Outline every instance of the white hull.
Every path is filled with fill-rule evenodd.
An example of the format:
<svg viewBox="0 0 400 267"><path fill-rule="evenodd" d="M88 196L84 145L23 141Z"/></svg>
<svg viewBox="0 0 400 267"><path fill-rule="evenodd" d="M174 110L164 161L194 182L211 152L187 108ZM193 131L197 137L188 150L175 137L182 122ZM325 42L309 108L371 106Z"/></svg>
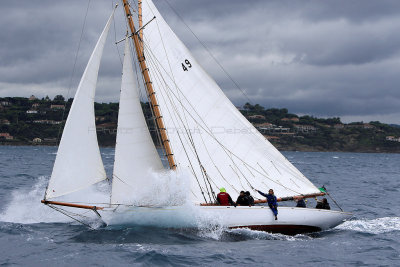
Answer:
<svg viewBox="0 0 400 267"><path fill-rule="evenodd" d="M268 206L239 207L213 206L177 206L175 207L167 207L157 208L139 207L119 208L115 211L111 210L105 210L101 212L104 221L109 225L139 225L154 226L176 228L200 228L212 225L218 225L229 228L249 228L255 230L288 234L294 234L319 231L335 227L351 217L351 213L336 211L305 208L285 207L279 207L278 221L276 220Z"/></svg>

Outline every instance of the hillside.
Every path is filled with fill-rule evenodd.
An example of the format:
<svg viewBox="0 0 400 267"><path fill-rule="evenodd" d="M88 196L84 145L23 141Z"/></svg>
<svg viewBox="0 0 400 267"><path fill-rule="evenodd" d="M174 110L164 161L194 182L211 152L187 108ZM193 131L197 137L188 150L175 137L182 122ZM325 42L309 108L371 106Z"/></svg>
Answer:
<svg viewBox="0 0 400 267"><path fill-rule="evenodd" d="M309 116L299 116L289 113L287 109L266 109L258 104L253 106L247 103L240 110L245 117L272 143L280 150L323 151L374 152L400 152L400 128L396 125L384 124L376 121L367 123L359 122L347 124L342 123L340 118L330 118L326 119ZM0 145L56 145L72 103L72 99L65 100L63 96L59 95L52 100L48 98L38 99L33 96L29 98L17 97L0 98ZM115 142L118 113L118 103L95 103L96 127L100 146L113 146ZM149 118L148 122L153 138L157 140L153 122ZM151 113L148 104L142 104L146 117L151 118Z"/></svg>
<svg viewBox="0 0 400 267"><path fill-rule="evenodd" d="M280 150L321 151L371 152L400 152L400 128L396 127L398 125L390 125L374 121L367 123L361 122L357 122L346 124L341 122L340 118L317 118L310 116L299 116L289 113L287 109L266 109L259 105L251 105L247 103L241 110L242 114L273 144Z"/></svg>

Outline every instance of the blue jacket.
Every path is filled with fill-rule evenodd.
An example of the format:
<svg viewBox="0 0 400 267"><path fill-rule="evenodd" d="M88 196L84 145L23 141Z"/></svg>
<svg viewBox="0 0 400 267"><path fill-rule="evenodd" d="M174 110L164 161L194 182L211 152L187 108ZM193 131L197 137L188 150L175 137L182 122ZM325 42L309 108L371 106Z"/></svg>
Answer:
<svg viewBox="0 0 400 267"><path fill-rule="evenodd" d="M261 195L267 198L267 201L269 206L273 206L277 207L278 206L277 199L275 195L267 194L262 193L264 192L258 191Z"/></svg>

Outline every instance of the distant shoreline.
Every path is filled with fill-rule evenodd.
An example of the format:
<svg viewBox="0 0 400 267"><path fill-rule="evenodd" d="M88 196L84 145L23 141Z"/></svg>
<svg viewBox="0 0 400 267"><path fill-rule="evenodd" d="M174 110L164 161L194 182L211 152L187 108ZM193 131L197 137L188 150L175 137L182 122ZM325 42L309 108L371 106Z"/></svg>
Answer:
<svg viewBox="0 0 400 267"><path fill-rule="evenodd" d="M350 153L363 153L367 154L371 153L380 154L400 154L400 151L387 151L380 149L374 149L376 150L369 149L365 149L343 150L331 150L321 149L309 147L305 148L282 147L274 145L279 151L294 152L327 152ZM6 142L0 142L0 147L3 146L14 146L16 147L21 146L38 147L57 147L57 145L55 144L33 144L21 142L10 143ZM100 144L100 148L115 148L115 146L101 145Z"/></svg>

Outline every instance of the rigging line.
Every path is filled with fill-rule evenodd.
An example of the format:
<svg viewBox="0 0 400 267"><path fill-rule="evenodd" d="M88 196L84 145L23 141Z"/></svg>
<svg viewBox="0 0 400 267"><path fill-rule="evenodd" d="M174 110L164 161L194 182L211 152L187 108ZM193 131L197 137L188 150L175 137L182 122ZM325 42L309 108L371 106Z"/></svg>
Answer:
<svg viewBox="0 0 400 267"><path fill-rule="evenodd" d="M171 98L170 94L168 94L168 90L172 92L171 88L170 88L162 75L162 73L161 76L163 80L166 85L166 89L167 87L169 89L164 91L167 95L172 106L174 107L175 113L178 117L181 122L182 122L182 126L184 127L186 132L188 132L188 139L189 143L190 141L191 134L189 130L189 133L186 126L184 122L179 114L178 109ZM174 98L178 98L178 101L183 109L182 108L185 117L186 123L187 124L188 124L186 115L182 101L179 96ZM178 95L180 91L176 83L175 83L173 78L171 79L174 81L172 81L175 85L176 89L178 89ZM150 52L151 56L155 57L152 53L151 49L146 46L147 50ZM192 149L193 153L197 154L195 146L192 145L193 148ZM167 75L168 76L171 78L162 65L160 64L162 68ZM161 72L159 68L156 69L161 73ZM157 59L155 60L159 63ZM157 64L154 65L157 66Z"/></svg>
<svg viewBox="0 0 400 267"><path fill-rule="evenodd" d="M273 165L280 175L282 175L282 174L279 170L275 165L273 161L271 160L272 165Z"/></svg>
<svg viewBox="0 0 400 267"><path fill-rule="evenodd" d="M150 132L151 135L151 131L150 128L147 122L149 119L153 121L153 126L155 126L156 137L158 142L161 146L164 155L166 154L164 146L162 146L162 142L159 130L158 129L157 124L155 120L155 117L153 109L151 107L151 102L148 98L146 93L146 98L144 98L141 89L140 91L140 86L139 77L141 77L141 80L144 87L145 81L143 75L139 74L138 71L138 66L136 66L140 63L138 61L138 57L132 57L134 62L135 69L137 82L138 84L138 89L140 97L147 100L149 107L150 112L151 114L151 118L146 118L146 116L143 117L145 117L149 132ZM130 45L131 54L136 54L136 51L132 51L133 47ZM142 111L144 116L144 114L143 110L144 111L142 106ZM153 144L155 145L153 139L152 137Z"/></svg>
<svg viewBox="0 0 400 267"><path fill-rule="evenodd" d="M163 152L163 157L161 159L167 160L166 157L166 152L165 148L162 144L162 140L160 131L159 131L158 127L152 106L150 100L146 93L146 98L148 103L151 115L151 118L146 118L146 123L148 120L152 120L154 128L155 128L155 134L159 145L160 145ZM133 57L135 68L136 75L138 84L139 93L143 99L142 93L141 89L140 91L139 77L140 76L142 81L143 86L145 85L145 81L143 75L138 75L138 69L137 64L139 64L138 59L138 57ZM133 46L130 46L130 49L133 50ZM148 124L149 132L151 132L149 125ZM134 51L133 54L136 54L136 51ZM142 52L144 56L144 49ZM153 143L156 147L156 143L155 145L153 140Z"/></svg>
<svg viewBox="0 0 400 267"><path fill-rule="evenodd" d="M189 137L191 144L192 145L195 152L196 157L198 161L198 163L204 179L208 184L210 188L211 194L211 195L209 193L209 197L211 201L211 196L213 197L214 199L215 200L216 200L215 193L212 188L210 181L210 178L205 169L202 163L201 162L200 158L197 152L197 150L194 143L193 139L191 135L189 135ZM207 190L208 192L208 187Z"/></svg>
<svg viewBox="0 0 400 267"><path fill-rule="evenodd" d="M209 135L223 148L225 152L231 160L232 160L230 156L229 157L228 152L243 163L244 164L246 164L260 174L266 177L266 178L279 185L282 186L282 185L273 180L267 176L266 176L255 169L250 165L241 159L236 155L232 152L226 147L210 132L209 133L209 129L205 129L206 125L205 127L198 123L196 119L189 113L188 113L197 124ZM300 194L299 192L295 191L284 186L285 189L295 192L296 194ZM172 94L174 95L173 91ZM176 96L175 97L176 99Z"/></svg>
<svg viewBox="0 0 400 267"><path fill-rule="evenodd" d="M175 122L173 119L173 122L175 126L179 126L179 120L182 124L182 126L187 132L188 130L179 114L178 109L172 99L170 94L168 92L170 89L167 90L164 90L169 101L168 101L171 105L173 109L174 113L171 112L168 106L166 107L168 112L171 116L171 118L175 118ZM149 60L153 65L154 63L154 67L156 70L156 74L159 74L160 76L155 75L158 78L160 85L162 84L166 85L166 88L170 88L169 87L162 74L160 70L157 66L153 61L151 57L153 56L151 52L151 50L149 50L150 54ZM166 100L160 89L160 91L161 95L164 100L165 103L167 101ZM177 127L177 134L180 135L179 132L179 127ZM192 147L191 148L192 152L195 153ZM184 137L188 138L187 136Z"/></svg>
<svg viewBox="0 0 400 267"><path fill-rule="evenodd" d="M169 143L170 147L170 152L173 156L174 155L174 151L172 146L171 143ZM158 97L156 93L157 91L154 90L154 98L157 99L158 99ZM164 154L166 157L167 159L169 155L167 155L167 151L168 150L164 149L165 153ZM148 72L150 79L151 81L153 76ZM158 124L156 124L157 129L160 131L161 129L158 128ZM171 113L168 107L166 107L168 112ZM150 102L151 104L151 108L154 108L152 104L152 102ZM160 112L160 116L162 117L161 110L158 112ZM144 57L144 47L142 51ZM167 130L164 125L164 129L165 131ZM162 144L164 144L164 141L162 141ZM150 97L149 95L148 97ZM167 141L166 139L165 141ZM144 46L144 43L143 44Z"/></svg>
<svg viewBox="0 0 400 267"><path fill-rule="evenodd" d="M113 15L113 20L114 36L114 41L118 54L121 65L122 67L123 65L120 53L117 42L116 29L115 18ZM113 7L115 6L114 1L112 1L112 5Z"/></svg>
<svg viewBox="0 0 400 267"><path fill-rule="evenodd" d="M177 97L179 102L181 103L181 106L183 106L182 103L181 103L182 101L180 100L180 97ZM180 89L177 87L177 85L175 84L178 90ZM172 78L172 80L174 82L174 79ZM187 117L185 116L185 117ZM186 114L185 114L186 115ZM214 138L215 138L215 137Z"/></svg>
<svg viewBox="0 0 400 267"><path fill-rule="evenodd" d="M67 213L68 212L60 208L57 208L51 205L47 205L51 208L57 211L74 220L92 229L93 230L95 230L95 228L94 228L88 224L83 222L84 221L79 220L76 218L75 218Z"/></svg>
<svg viewBox="0 0 400 267"><path fill-rule="evenodd" d="M289 178L300 190L301 188L292 178Z"/></svg>
<svg viewBox="0 0 400 267"><path fill-rule="evenodd" d="M246 93L233 78L220 63L212 53L209 48L205 45L206 44L199 39L199 38L194 32L188 25L180 15L172 6L169 2L170 1L166 0L165 1L168 5L183 23L189 30L198 41L212 58L218 65L221 69L227 76L231 81L241 92L247 99L251 105L252 102L249 97Z"/></svg>
<svg viewBox="0 0 400 267"><path fill-rule="evenodd" d="M177 86L174 74L172 70L171 64L166 48L163 36L161 33L160 27L157 19L155 22L157 26L158 33L161 40L161 41L165 56L167 60L170 72L172 77L172 81L175 86ZM187 131L186 129L188 125L186 114L182 108L183 113L182 111L186 124L185 129ZM179 102L181 105L182 106L181 96L178 92ZM153 11L152 11L154 18L155 16L155 15ZM191 134L189 130L189 134L191 137ZM181 121L184 123L182 120ZM179 112L178 113L179 115ZM195 150L195 147L194 148ZM197 152L196 153L197 155Z"/></svg>
<svg viewBox="0 0 400 267"><path fill-rule="evenodd" d="M157 66L158 65L153 62L152 56L154 56L151 51L150 49L149 52L149 58L148 62L150 63L150 66L153 65L155 70L156 70L156 77L161 87L163 83L166 87L170 88L169 87L167 83L163 77L160 70ZM174 113L173 113L172 113L167 105L166 109L171 116L172 118L173 116L177 122L172 122L176 125L174 126L178 125L178 121L181 121L183 124L183 120L180 118L179 114L178 109L172 100L169 94L168 95L168 90L164 90L166 93L170 103L173 109ZM161 95L164 100L164 102L167 102L163 95L161 89L160 91ZM177 127L177 132L179 135L179 130ZM159 76L157 75L158 73L159 75ZM174 116L173 114L174 114L176 115ZM184 124L183 127L185 127Z"/></svg>
<svg viewBox="0 0 400 267"><path fill-rule="evenodd" d="M77 50L75 56L73 67L70 78L69 83L67 94L67 100L64 105L64 107L61 118L61 121L65 120L64 119L66 107L70 93L72 85L72 80L75 73L78 56L80 49L81 44L83 37L85 27L86 23L91 0L88 0L88 2L86 10L82 27L80 37L78 44ZM57 146L59 146L62 123L60 123L60 124L57 136Z"/></svg>
<svg viewBox="0 0 400 267"><path fill-rule="evenodd" d="M150 104L150 110L151 108L153 120L156 120L158 119L154 117L153 104L150 100L149 102ZM159 139L162 139L161 136L160 130L158 126L158 123L153 123L155 124ZM169 163L169 155L167 155L167 151L165 147L164 148L164 155L168 160ZM144 51L143 47L140 49L140 53L142 53L142 55L138 55L138 57L143 56L144 58ZM170 152L173 156L173 151L171 145L169 154ZM160 142L160 144L164 144L164 140ZM155 95L154 96L157 100L157 96ZM150 96L146 96L149 98L150 98ZM142 46L143 46L143 42L142 41ZM157 121L153 121L155 122ZM149 75L150 77L150 74Z"/></svg>
<svg viewBox="0 0 400 267"><path fill-rule="evenodd" d="M192 136L190 132L184 123L180 115L176 106L172 101L170 96L167 97L170 99L171 105L172 106L174 110L178 121L182 122L182 125L185 130L185 131L187 134L186 139L187 137L192 144L191 147L193 153L197 155L198 155L196 149L196 148L192 140L189 139L192 137ZM196 175L189 157L185 147L183 143L183 141L179 133L179 131L177 131L177 133L183 148L184 148L186 155L192 167L192 169L195 175ZM160 72L156 65L155 64L155 69L158 70L158 74ZM164 79L164 84L165 84L168 86ZM199 158L198 157L198 161L200 164L201 165ZM150 61L152 62L151 58L150 56ZM164 91L168 92L167 90ZM162 74L161 77L162 79Z"/></svg>
<svg viewBox="0 0 400 267"><path fill-rule="evenodd" d="M238 170L242 175L252 190L253 189L254 189L253 185L251 184L244 174L241 169L237 167Z"/></svg>
<svg viewBox="0 0 400 267"><path fill-rule="evenodd" d="M241 161L245 164L246 164L252 168L257 172L264 176L266 176L257 170L252 167L241 159L222 144L210 131L210 129L205 129L208 128L207 126L201 117L197 113L194 108L184 95L183 95L188 103L195 112L205 126L204 126L197 121L190 112L189 113L186 107L182 105L182 106L188 113L197 124L208 134L214 139L217 140L215 141L226 150L230 152L230 153ZM170 92L179 102L179 98L176 95L171 89ZM159 63L159 65L163 68L165 73L169 76L168 74L163 67L162 64ZM272 180L268 177L266 177L266 178L279 185L276 181ZM298 192L295 191L286 187L284 187L288 190L298 193ZM175 87L179 90L180 90L178 86ZM158 63L158 59L154 59L157 61ZM151 49L147 49L150 50L151 52Z"/></svg>
<svg viewBox="0 0 400 267"><path fill-rule="evenodd" d="M266 176L270 177L270 176L266 170L261 166L262 165L258 163L260 162L257 162L257 166L258 164L260 168L265 172ZM272 179L272 178L271 177L271 179Z"/></svg>
<svg viewBox="0 0 400 267"><path fill-rule="evenodd" d="M231 160L233 164L237 167L235 162L233 160L229 155L228 152L234 156L245 164L249 165L251 168L251 166L242 160L228 149L224 146L211 134L198 123L197 123L206 132L217 141L224 150L225 152ZM273 180L272 181L269 177L265 177L273 182L281 186L283 186L282 185ZM294 192L299 193L297 192L285 187L285 188ZM193 118L192 116L193 120L197 121ZM262 175L264 176L263 173ZM189 114L190 116L190 113ZM236 174L237 176L237 173Z"/></svg>
<svg viewBox="0 0 400 267"><path fill-rule="evenodd" d="M181 104L182 107L184 105L181 103L182 101L179 96L177 97L175 96ZM286 167L291 167L287 165L289 164L282 164ZM208 133L209 134L215 139L217 139L213 136L212 135L212 134ZM180 89L178 88L180 87L176 86L178 90ZM192 115L192 118L196 121L193 117ZM186 114L185 112L185 116L186 118ZM196 123L200 125L198 122ZM291 170L291 168L288 169ZM235 156L237 157L236 154Z"/></svg>
<svg viewBox="0 0 400 267"><path fill-rule="evenodd" d="M236 171L232 166L233 165L229 165L230 168L231 166L231 168L238 178L239 181L241 186L243 187L241 188L245 188L243 185L241 180L240 177Z"/></svg>
<svg viewBox="0 0 400 267"><path fill-rule="evenodd" d="M210 183L210 179L214 185L217 186L215 182L212 179L206 172L204 167L201 162L199 158L197 150L193 140L193 136L190 131L185 124L178 111L176 106L169 95L167 90L165 90L170 100L171 106L173 106L175 111L176 116L177 116L182 123L182 125L184 128L187 134L186 138L187 138L190 143L192 152L196 155L199 165L205 184L209 183L208 184L210 188L212 194L215 199L215 194ZM188 124L187 120L186 113L184 112L186 123L187 124ZM179 98L178 100L182 107L183 106L182 102ZM163 78L162 78L167 87L169 88L168 84L167 84ZM185 150L186 150L184 145L181 139L181 143ZM209 193L208 188L206 185L206 188L209 195ZM204 140L202 140L203 143L206 149L207 149L204 143ZM156 68L160 73L160 71L156 66ZM218 169L218 172L222 175ZM211 160L213 159L209 156ZM190 163L190 159L188 158L188 159ZM222 178L226 181L224 177ZM152 51L149 48L150 52ZM154 65L157 66L157 64ZM234 161L233 164L235 164Z"/></svg>
<svg viewBox="0 0 400 267"><path fill-rule="evenodd" d="M188 113L191 118L210 136L225 150L231 154L239 160L246 164L260 174L266 177L266 178L279 185L282 186L275 181L266 176L241 159L236 155L232 152L219 141L210 131L210 129L208 129L208 127L199 115L192 106L190 102L186 100L199 117L202 122L205 126L204 126L198 122L184 106L183 107ZM297 194L299 194L299 192L293 190L286 187L283 187L286 189L294 192ZM170 91L175 98L177 99L177 98L173 91L170 90ZM179 90L180 90L178 86L177 88Z"/></svg>
<svg viewBox="0 0 400 267"><path fill-rule="evenodd" d="M153 61L152 63L151 54L148 58L147 62L149 63L149 67L151 67L153 65L156 72L152 72L151 74L149 70L149 76L150 76L152 81L158 81L161 87L163 83L158 75L156 65L154 65ZM171 114L172 113L168 106L167 105L166 109L169 114ZM156 99L158 99L158 94L155 94ZM155 73L155 76L153 76L153 73ZM161 91L157 91L157 93L158 93ZM162 96L164 99L163 95ZM172 151L172 148L171 149Z"/></svg>
<svg viewBox="0 0 400 267"><path fill-rule="evenodd" d="M204 190L199 181L197 175L191 162L187 151L185 146L184 146L182 138L178 130L177 133L177 134L180 141L184 150L186 156L190 165L192 172L195 177L201 192L205 201L207 202L204 192ZM161 74L161 78L157 75L158 73L159 75L160 71L157 67L157 66L152 59L151 50L149 51L150 53L149 59L148 61L150 66L153 65L154 65L154 69L156 70L155 75L156 73L156 80L159 80L160 85L163 84L161 81L161 79L164 80L164 85L165 84L167 85ZM172 105L171 105L174 109L176 114L179 116L179 113L176 112L176 108L174 104L170 101ZM168 111L171 115L171 113L168 107L167 108ZM162 97L164 97L163 94ZM206 188L208 191L207 187Z"/></svg>
<svg viewBox="0 0 400 267"><path fill-rule="evenodd" d="M179 132L177 130L177 134L185 153L187 159L190 165L192 172L195 177L201 192L206 203L207 203L207 200L204 193L204 190L199 181L188 153L184 144L181 136ZM157 64L154 64L154 62L151 57L153 55L150 55L149 58L149 63L150 65L154 65L154 68L156 71L156 77L160 84L164 84L168 86L164 79L162 75L160 75L161 79L160 78L157 74L160 74L160 70L157 68ZM167 95L170 100L172 108L174 109L175 113L179 118L180 121L183 122L179 115L179 114L175 105L172 101L170 96ZM206 185L206 189L209 196L211 200L211 198L209 194L207 186ZM183 126L187 132L187 129L184 124ZM171 113L168 107L167 109L171 115ZM161 80L162 79L165 82L161 82ZM193 149L192 147L192 152L194 152ZM149 52L151 53L151 49ZM164 91L167 92L167 90Z"/></svg>
<svg viewBox="0 0 400 267"><path fill-rule="evenodd" d="M116 178L126 185L130 187L132 189L136 189L134 187L127 183L116 175L114 173L113 175L113 179L115 177Z"/></svg>
<svg viewBox="0 0 400 267"><path fill-rule="evenodd" d="M245 164L242 163L244 167L245 165L246 168L253 177L256 177Z"/></svg>
<svg viewBox="0 0 400 267"><path fill-rule="evenodd" d="M276 181L271 178L269 178L269 176L265 169L257 162L257 163L262 170L268 175L264 177L266 177L266 178L275 183L281 186L286 189L296 193L297 194L301 195L303 194L292 189L290 189L283 185L278 181Z"/></svg>
<svg viewBox="0 0 400 267"><path fill-rule="evenodd" d="M202 135L200 133L200 138L206 151L208 156L209 156L209 158L213 164L215 168L221 176L225 182L231 186L238 194L239 192L231 183L227 181L225 177L224 177L219 169L216 165L208 150L207 146L206 146ZM215 186L218 188L218 187L215 183L214 181Z"/></svg>
<svg viewBox="0 0 400 267"><path fill-rule="evenodd" d="M181 106L198 125L205 130L204 127L208 128L207 129L206 132L214 139L216 140L218 144L222 145L218 139L213 135L211 131L206 124L203 119L197 112L193 106L188 100L184 94L181 91L177 84L175 84L175 86L178 91L178 94L180 91L186 101L190 106L199 118L200 120L204 125L203 127L191 114L183 104L181 100L176 95L168 86L169 90L178 102L180 102ZM172 81L173 83L173 80L168 73L164 68L157 58L155 58L155 59L164 71L164 72ZM170 102L173 106L174 105L172 100L170 100ZM150 51L151 53L151 49L150 48L146 48ZM229 156L227 152L225 150L225 153ZM231 153L233 152L228 151ZM208 129L208 133L207 131Z"/></svg>
<svg viewBox="0 0 400 267"><path fill-rule="evenodd" d="M215 193L212 188L211 184L209 180L210 178L205 169L201 161L194 142L193 137L191 134L190 130L188 131L185 125L184 127L189 139L190 143L193 148L196 157L204 178L207 179L205 182L208 182L212 195L214 198L215 200ZM178 115L180 118L179 114L178 112Z"/></svg>
<svg viewBox="0 0 400 267"><path fill-rule="evenodd" d="M154 65L154 69L157 71L152 73L155 73L155 78L149 71L149 75L151 78L151 80L157 82L158 80L159 85L162 86L163 82L161 81L162 77L162 75L160 80L160 76L156 75L158 74L156 65L152 62L151 55L150 55L147 61L149 63L149 67L152 67L150 66ZM167 105L166 108L166 109L168 113L172 116L173 113ZM164 102L166 102L163 95L161 93L161 95L164 100ZM158 99L157 93L155 96ZM161 91L156 91L159 92ZM178 133L179 135L179 130ZM171 149L172 151L172 146ZM166 154L166 151L165 152ZM173 151L172 152L173 154Z"/></svg>
<svg viewBox="0 0 400 267"><path fill-rule="evenodd" d="M330 194L329 192L326 192L327 194L336 205L342 212L343 210L336 201Z"/></svg>
<svg viewBox="0 0 400 267"><path fill-rule="evenodd" d="M204 167L201 162L195 146L191 135L189 135L187 130L185 126L184 126L190 142L192 147L193 147L194 152L200 168L200 170L202 174L204 182L205 182L206 188L210 201L212 200L212 196L213 197L215 201L215 194L213 190L211 185ZM207 182L210 188L210 192L208 189L207 184ZM178 115L180 118L179 114L178 112ZM211 191L211 196L210 194Z"/></svg>

